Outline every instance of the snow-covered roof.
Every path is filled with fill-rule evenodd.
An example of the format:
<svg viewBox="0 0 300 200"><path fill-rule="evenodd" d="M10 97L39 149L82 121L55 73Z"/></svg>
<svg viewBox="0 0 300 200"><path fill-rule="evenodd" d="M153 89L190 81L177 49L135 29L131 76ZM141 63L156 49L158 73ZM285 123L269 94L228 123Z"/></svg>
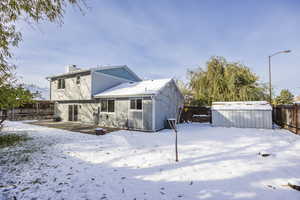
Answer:
<svg viewBox="0 0 300 200"><path fill-rule="evenodd" d="M123 83L98 94L94 95L95 98L100 97L113 97L136 96L143 95L141 96L148 95L154 95L168 83L173 79L158 79L156 80L148 80L137 82L131 82Z"/></svg>
<svg viewBox="0 0 300 200"><path fill-rule="evenodd" d="M234 102L213 102L212 105L212 110L272 110L272 106L266 101L236 101Z"/></svg>

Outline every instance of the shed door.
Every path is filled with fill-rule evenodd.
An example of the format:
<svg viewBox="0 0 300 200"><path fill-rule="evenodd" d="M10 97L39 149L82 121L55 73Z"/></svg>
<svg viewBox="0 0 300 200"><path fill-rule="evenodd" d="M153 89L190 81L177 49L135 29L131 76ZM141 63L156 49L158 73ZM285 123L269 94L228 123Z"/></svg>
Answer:
<svg viewBox="0 0 300 200"><path fill-rule="evenodd" d="M128 127L131 129L142 130L143 128L143 112L142 99L138 99L138 98L136 99L130 99L129 111L128 116Z"/></svg>
<svg viewBox="0 0 300 200"><path fill-rule="evenodd" d="M128 125L130 129L135 129L139 130L143 129L143 125L142 112L140 111L130 111L129 114Z"/></svg>

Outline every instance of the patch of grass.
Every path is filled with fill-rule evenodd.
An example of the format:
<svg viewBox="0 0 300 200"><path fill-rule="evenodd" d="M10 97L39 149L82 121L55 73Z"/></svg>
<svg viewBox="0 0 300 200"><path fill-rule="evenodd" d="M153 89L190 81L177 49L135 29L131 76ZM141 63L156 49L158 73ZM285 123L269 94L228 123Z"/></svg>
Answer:
<svg viewBox="0 0 300 200"><path fill-rule="evenodd" d="M11 134L7 134L1 135L0 133L0 148L2 148L15 145L23 141L25 141L29 139L29 137L28 136L24 134L20 134L10 133Z"/></svg>

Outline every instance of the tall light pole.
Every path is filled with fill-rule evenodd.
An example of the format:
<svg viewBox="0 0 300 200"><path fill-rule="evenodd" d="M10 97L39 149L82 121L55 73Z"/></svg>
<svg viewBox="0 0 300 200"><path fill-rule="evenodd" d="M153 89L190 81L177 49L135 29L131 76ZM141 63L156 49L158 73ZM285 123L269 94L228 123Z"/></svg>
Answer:
<svg viewBox="0 0 300 200"><path fill-rule="evenodd" d="M272 103L272 91L271 76L271 57L272 57L279 54L284 53L289 53L292 51L290 50L283 50L285 51L280 51L273 54L269 56L269 101L271 105Z"/></svg>

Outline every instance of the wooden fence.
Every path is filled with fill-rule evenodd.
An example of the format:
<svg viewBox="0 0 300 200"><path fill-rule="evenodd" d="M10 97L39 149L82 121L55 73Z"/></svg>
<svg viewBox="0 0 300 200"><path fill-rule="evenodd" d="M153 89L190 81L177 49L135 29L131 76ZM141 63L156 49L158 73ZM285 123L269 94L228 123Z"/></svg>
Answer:
<svg viewBox="0 0 300 200"><path fill-rule="evenodd" d="M36 102L27 104L21 107L8 110L0 110L0 116L1 120L5 118L6 119L14 121L23 120L43 119L49 119L53 118L54 114L54 103L49 101L38 101Z"/></svg>
<svg viewBox="0 0 300 200"><path fill-rule="evenodd" d="M200 122L202 123L207 122L211 122L211 108L209 107L189 106L185 106L183 109L181 116L181 122Z"/></svg>
<svg viewBox="0 0 300 200"><path fill-rule="evenodd" d="M287 129L297 134L299 134L300 132L300 105L298 104L294 104L292 105L284 105L274 106L273 109L273 120L274 122L282 127Z"/></svg>

